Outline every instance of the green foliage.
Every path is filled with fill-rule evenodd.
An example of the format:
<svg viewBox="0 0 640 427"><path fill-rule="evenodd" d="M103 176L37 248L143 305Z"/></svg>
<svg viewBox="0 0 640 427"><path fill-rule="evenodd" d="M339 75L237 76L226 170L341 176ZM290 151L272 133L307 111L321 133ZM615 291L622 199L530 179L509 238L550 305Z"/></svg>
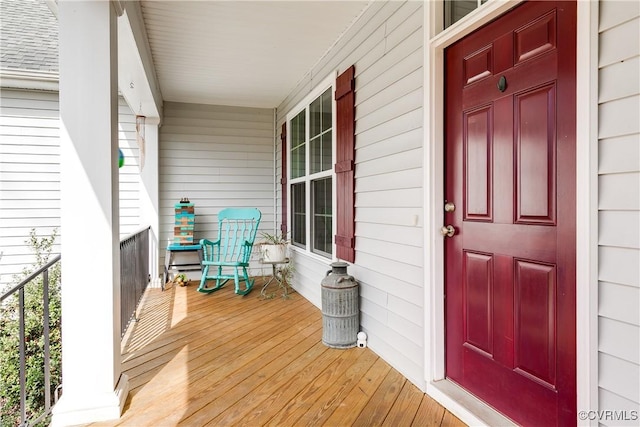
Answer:
<svg viewBox="0 0 640 427"><path fill-rule="evenodd" d="M295 290L291 287L291 283L295 271L295 267L291 263L287 263L277 268L277 273L279 276L279 284L282 291L282 299L289 299L290 297L289 293Z"/></svg>
<svg viewBox="0 0 640 427"><path fill-rule="evenodd" d="M43 276L41 274L24 287L25 311L25 327L26 395L27 418L31 419L43 413L45 408L44 351ZM19 298L18 292L4 301L0 307L0 426L16 426L20 424L19 338ZM60 261L49 269L50 353L51 397L55 394L55 387L61 383L61 310L60 287ZM49 237L38 237L33 228L27 243L35 256L37 262L30 268L25 268L22 274L14 277L14 282L9 289L20 283L30 274L48 262L57 236L57 230ZM46 421L41 424L46 425Z"/></svg>
<svg viewBox="0 0 640 427"><path fill-rule="evenodd" d="M278 267L277 267L275 272L276 276L272 280L276 281L281 292L281 297L284 299L291 299L290 293L295 292L295 289L291 286L291 282L295 272L295 268L291 263L287 263ZM268 293L267 294L264 289L261 293L261 298L266 300L267 299L272 299L276 297L276 292Z"/></svg>
<svg viewBox="0 0 640 427"><path fill-rule="evenodd" d="M263 243L270 244L286 244L290 243L287 232L277 233L273 234L265 232L260 233Z"/></svg>

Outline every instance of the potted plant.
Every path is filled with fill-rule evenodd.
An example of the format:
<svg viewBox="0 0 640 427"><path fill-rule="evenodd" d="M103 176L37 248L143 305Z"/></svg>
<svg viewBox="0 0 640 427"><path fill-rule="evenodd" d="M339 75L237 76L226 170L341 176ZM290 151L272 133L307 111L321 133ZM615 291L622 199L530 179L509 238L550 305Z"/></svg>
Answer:
<svg viewBox="0 0 640 427"><path fill-rule="evenodd" d="M287 237L287 233L273 234L262 232L261 235L262 241L258 244L260 251L262 262L267 263L284 263L287 257L287 249L289 242Z"/></svg>

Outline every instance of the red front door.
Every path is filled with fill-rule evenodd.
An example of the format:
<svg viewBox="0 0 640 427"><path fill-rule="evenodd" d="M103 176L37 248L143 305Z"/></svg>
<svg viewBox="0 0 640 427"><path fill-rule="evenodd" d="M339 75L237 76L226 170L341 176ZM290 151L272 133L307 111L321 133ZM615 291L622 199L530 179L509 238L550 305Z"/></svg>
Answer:
<svg viewBox="0 0 640 427"><path fill-rule="evenodd" d="M446 50L446 173L445 198L456 207L445 215L445 223L454 227L455 235L445 238L446 278L446 373L448 377L519 424L535 426L576 425L575 322L575 62L576 3L540 1L524 3Z"/></svg>

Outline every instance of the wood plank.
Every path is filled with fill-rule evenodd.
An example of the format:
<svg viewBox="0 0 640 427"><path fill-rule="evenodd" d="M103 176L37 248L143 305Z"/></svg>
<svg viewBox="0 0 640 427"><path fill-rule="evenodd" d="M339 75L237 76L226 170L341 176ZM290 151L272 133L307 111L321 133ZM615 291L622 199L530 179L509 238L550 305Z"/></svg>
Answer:
<svg viewBox="0 0 640 427"><path fill-rule="evenodd" d="M429 396L424 395L422 399L416 415L411 425L417 427L437 425L441 424L444 415L445 409Z"/></svg>
<svg viewBox="0 0 640 427"><path fill-rule="evenodd" d="M399 395L384 421L382 426L388 426L392 427L401 426L407 426L411 424L415 418L425 394L419 390L416 386L407 381L404 385Z"/></svg>
<svg viewBox="0 0 640 427"><path fill-rule="evenodd" d="M237 333L232 329L221 332L226 337L210 334L208 339L203 337L200 332L192 337L194 344L185 344L190 348L187 360L194 374L198 373L210 363L212 358L217 357L223 360L229 354L233 356L234 352L248 351L260 343L254 337L260 330L248 331L243 328ZM164 352L161 356L152 358L141 365L128 371L131 375L132 388L156 374L157 370L152 368L162 368L169 362L178 363L183 361L175 358L177 354L184 346L177 342L178 345L167 346L170 352ZM266 339L272 338L275 333L262 335ZM272 343L276 344L281 340L273 338ZM282 340L291 334L281 334ZM290 315L294 316L298 312L294 312ZM227 334L232 338L226 339ZM300 323L306 322L303 318ZM288 319L290 316L283 316Z"/></svg>
<svg viewBox="0 0 640 427"><path fill-rule="evenodd" d="M273 426L292 425L298 423L298 419L307 411L308 411L316 400L320 398L325 390L338 379L343 377L354 357L356 357L360 354L353 354L355 349L343 350L330 349L327 354L332 357L336 357L330 363L324 364L314 363L313 367L301 375L300 379L307 379L306 383L293 399L289 400L288 404L286 405L272 417L266 425Z"/></svg>
<svg viewBox="0 0 640 427"><path fill-rule="evenodd" d="M192 337L193 334L207 334L208 330L195 327L204 323L210 316L204 309L206 304L213 304L218 313L219 318L223 321L230 318L230 310L237 310L236 315L241 316L246 314L248 310L255 310L254 314L258 316L263 315L268 309L267 307L257 308L253 306L243 306L238 304L229 288L224 288L216 293L217 299L207 301L205 294L199 294L205 297L198 301L190 300L190 311L198 310L189 317L187 312L177 312L175 307L173 313L166 315L175 318L185 318L167 330L166 324L162 338L146 344L143 352L144 360L136 361L137 351L126 351L124 369L130 369L141 363L146 363L150 355L154 355L157 350L164 351L170 350L170 345L178 340L186 342L191 339L195 340L199 337ZM224 326L222 332L229 332L235 328L241 327L242 325L230 322ZM153 317L148 320L156 324L164 319L158 319L158 310L152 313ZM147 312L141 315L143 321L147 320ZM176 290L170 288L166 291L167 295Z"/></svg>
<svg viewBox="0 0 640 427"><path fill-rule="evenodd" d="M446 425L459 426L459 421L417 388L368 348L331 349L321 343L322 319L320 311L299 294L293 294L291 299L262 300L257 291L244 297L235 295L231 286L209 295L197 293L193 284L185 287L169 287L165 292L149 288L143 298L139 312L140 320L131 327L123 342L124 373L129 374L131 388L122 417L118 420L90 424L94 426L117 426L294 425L410 425ZM265 280L259 277L256 288Z"/></svg>
<svg viewBox="0 0 640 427"><path fill-rule="evenodd" d="M227 354L210 362L209 368L201 369L201 372L189 373L188 383L185 389L190 397L170 415L170 419L192 425L201 425L218 414L237 401L236 396L228 392L236 387L240 387L243 381L250 378L254 385L258 385L264 380L260 372L263 362L272 360L278 357L282 350L280 342L270 342L266 341L245 354L233 352ZM150 425L167 421L167 416L153 419ZM313 325L301 333L317 332L317 325Z"/></svg>
<svg viewBox="0 0 640 427"><path fill-rule="evenodd" d="M377 359L373 366L367 372L348 396L343 400L341 404L332 414L327 420L326 425L352 425L375 392L387 375L391 369L389 365L381 359Z"/></svg>
<svg viewBox="0 0 640 427"><path fill-rule="evenodd" d="M188 369L188 375L174 378L173 384L167 384L167 381L157 381L153 389L146 388L145 393L152 391L151 395L160 395L164 400L155 399L152 401L140 402L139 407L143 408L149 406L161 405L170 409L169 414L163 413L145 415L142 409L144 418L135 417L136 424L157 425L164 423L185 423L191 425L201 425L235 402L235 398L228 403L231 395L227 393L247 378L253 378L254 384L259 382L254 378L260 378L259 372L260 364L256 357L256 353L263 353L265 359L276 357L278 350L277 345L266 352L263 345L252 354L237 357L235 353L227 354L225 358L212 361L207 367L194 370ZM177 390L186 395L184 399L174 400L166 397L162 389ZM193 417L194 412L199 415Z"/></svg>
<svg viewBox="0 0 640 427"><path fill-rule="evenodd" d="M378 388L353 424L355 426L377 426L382 425L390 409L394 404L406 380L398 371L390 370Z"/></svg>
<svg viewBox="0 0 640 427"><path fill-rule="evenodd" d="M441 425L441 427L462 427L466 425L460 420L448 411L445 411L443 419Z"/></svg>
<svg viewBox="0 0 640 427"><path fill-rule="evenodd" d="M338 407L343 405L343 401L351 394L363 376L373 365L380 358L372 352L361 352L363 353L357 360L353 361L343 376L333 383L299 420L298 423L309 426L316 425L324 425L326 421Z"/></svg>
<svg viewBox="0 0 640 427"><path fill-rule="evenodd" d="M273 406L275 402L286 400L286 391L292 389L286 385L295 379L301 371L313 363L326 351L327 347L318 342L316 336L310 336L295 347L305 348L309 343L313 345L302 354L289 361L290 356L295 355L295 348L285 354L288 362L285 369L281 369L252 391L249 398L237 402L228 408L215 418L210 421L211 424L224 425L252 425L264 416ZM264 370L272 370L274 365L270 363Z"/></svg>
<svg viewBox="0 0 640 427"><path fill-rule="evenodd" d="M204 425L241 400L251 396L254 388L264 384L269 378L268 371L273 370L278 371L286 368L287 358L282 356L283 349L292 344L295 340L288 340L281 345L277 345L267 351L258 347L253 353L254 363L245 365L230 378L225 379L220 388L220 395L214 398L204 396L197 401L204 403L195 413L187 412L181 421L188 425ZM305 333L310 333L317 343L320 331L319 324L315 323L306 329ZM309 348L310 343L306 340L302 346ZM300 347L291 350L295 353L300 351ZM263 371L264 364L268 366ZM208 388L206 394L210 394Z"/></svg>
<svg viewBox="0 0 640 427"><path fill-rule="evenodd" d="M127 358L124 367L131 376L135 376L139 373L138 366L143 370L149 370L152 366L156 366L167 361L167 359L174 350L190 342L195 342L193 349L207 345L216 337L205 329L195 326L211 321L215 325L220 318L212 319L203 316L199 316L186 322L182 322L174 327L171 331L166 333L160 338L148 345L148 349L142 356ZM223 344L233 337L233 333L243 333L251 330L251 325L243 325L237 322L228 322L219 328L222 339L217 342Z"/></svg>

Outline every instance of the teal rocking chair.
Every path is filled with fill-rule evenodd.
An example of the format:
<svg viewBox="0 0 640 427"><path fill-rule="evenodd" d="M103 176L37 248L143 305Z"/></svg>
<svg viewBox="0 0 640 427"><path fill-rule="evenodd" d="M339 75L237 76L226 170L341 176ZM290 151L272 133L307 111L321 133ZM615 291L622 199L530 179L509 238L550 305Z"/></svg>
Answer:
<svg viewBox="0 0 640 427"><path fill-rule="evenodd" d="M247 269L261 216L261 212L254 208L227 208L220 211L218 215L218 240L214 241L203 239L199 241L203 251L203 269L201 281L197 291L205 293L211 293L221 288L230 278L235 280L235 294L245 295L250 292L255 281L249 278ZM207 280L215 280L215 286L207 287ZM225 269L233 269L233 274L223 274ZM244 289L239 288L241 280L245 282ZM238 270L242 268L242 278Z"/></svg>

